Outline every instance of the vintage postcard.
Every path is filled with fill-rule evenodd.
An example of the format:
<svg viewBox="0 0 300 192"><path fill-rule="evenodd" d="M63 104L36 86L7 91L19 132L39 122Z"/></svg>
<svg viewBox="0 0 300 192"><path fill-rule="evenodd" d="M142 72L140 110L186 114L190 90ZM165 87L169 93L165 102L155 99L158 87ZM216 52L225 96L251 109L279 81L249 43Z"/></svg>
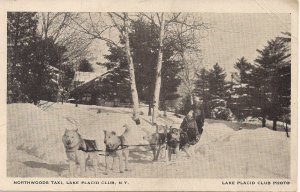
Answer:
<svg viewBox="0 0 300 192"><path fill-rule="evenodd" d="M1 191L236 191L297 191L297 159L298 123L297 119L298 65L298 2L294 0L211 0L170 0L162 1L154 0L72 1L2 0L0 9L1 49L1 108L0 187Z"/></svg>

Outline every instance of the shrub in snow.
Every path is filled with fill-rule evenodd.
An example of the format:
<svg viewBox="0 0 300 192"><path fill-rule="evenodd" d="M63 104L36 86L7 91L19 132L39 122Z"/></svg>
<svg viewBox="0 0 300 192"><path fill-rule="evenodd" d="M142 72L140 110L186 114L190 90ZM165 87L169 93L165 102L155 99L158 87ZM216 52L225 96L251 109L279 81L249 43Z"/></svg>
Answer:
<svg viewBox="0 0 300 192"><path fill-rule="evenodd" d="M249 116L245 118L245 121L248 122L256 122L261 123L262 118L252 117L253 116Z"/></svg>
<svg viewBox="0 0 300 192"><path fill-rule="evenodd" d="M225 107L219 106L220 107L215 107L211 112L211 117L214 119L231 120L235 119L234 118L234 117L230 109Z"/></svg>
<svg viewBox="0 0 300 192"><path fill-rule="evenodd" d="M32 155L41 159L44 159L45 155L45 153L42 153L42 152L38 150L38 147L32 144L30 145L20 144L22 145L17 146L16 149L19 150L24 151L30 155Z"/></svg>
<svg viewBox="0 0 300 192"><path fill-rule="evenodd" d="M210 105L211 109L213 109L217 107L226 107L227 105L227 101L226 101L223 99L214 99L210 101Z"/></svg>

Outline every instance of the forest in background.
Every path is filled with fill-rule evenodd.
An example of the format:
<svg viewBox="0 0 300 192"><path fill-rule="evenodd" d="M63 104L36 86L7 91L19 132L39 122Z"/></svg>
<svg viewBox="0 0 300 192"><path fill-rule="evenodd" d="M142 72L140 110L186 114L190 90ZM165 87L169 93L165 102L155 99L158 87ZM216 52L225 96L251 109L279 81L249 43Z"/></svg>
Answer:
<svg viewBox="0 0 300 192"><path fill-rule="evenodd" d="M246 57L237 58L236 63L232 63L236 69L236 73L227 74L225 70L219 65L220 61L211 68L205 68L201 56L201 48L202 32L210 29L211 25L193 14L181 13L137 13L133 15L126 13L59 13L9 12L7 16L7 51L8 55L7 68L7 86L9 103L24 102L32 102L37 105L40 100L53 101L59 101L64 94L64 99L68 99L68 93L74 89L73 84L74 73L80 69L81 63L88 63L89 54L88 48L94 40L100 40L105 42L109 48L109 54L104 56L107 62L98 64L106 67L109 73L93 87L94 92L101 98L108 99L116 95L124 100L129 98L133 105L133 113L134 119L139 120L139 102L149 103L149 115L152 115L152 122L155 123L158 108L162 110L173 110L177 113L184 114L194 105L202 105L206 118L229 120L235 119L243 121L247 117L259 117L264 128L267 119L273 121L273 127L275 131L278 120L290 124L291 88L291 33L283 32L273 39L267 41L264 48L257 50L257 58L253 61L248 61ZM175 100L178 102L170 104L169 100ZM228 75L230 80L225 80Z"/></svg>

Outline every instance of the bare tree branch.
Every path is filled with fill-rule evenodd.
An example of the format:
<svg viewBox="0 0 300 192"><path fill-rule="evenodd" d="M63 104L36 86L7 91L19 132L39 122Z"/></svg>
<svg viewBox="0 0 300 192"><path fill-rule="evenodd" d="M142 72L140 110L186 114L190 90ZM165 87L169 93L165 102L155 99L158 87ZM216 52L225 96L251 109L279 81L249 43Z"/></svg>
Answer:
<svg viewBox="0 0 300 192"><path fill-rule="evenodd" d="M55 42L58 38L63 28L64 27L68 17L70 16L66 13L64 16L64 17L61 23L58 28L58 29L54 35L53 39L54 39Z"/></svg>
<svg viewBox="0 0 300 192"><path fill-rule="evenodd" d="M111 13L108 13L108 14L110 17L114 25L118 30L122 35L122 28L119 26ZM123 18L121 16L118 17ZM115 14L117 13L112 13ZM123 20L124 22L124 19Z"/></svg>
<svg viewBox="0 0 300 192"><path fill-rule="evenodd" d="M151 13L151 16L148 15L144 13L140 13L141 16L145 17L152 22L155 23L155 21L153 16Z"/></svg>
<svg viewBox="0 0 300 192"><path fill-rule="evenodd" d="M182 13L176 13L178 14L174 13L173 14L173 18L172 18L169 20L165 22L168 24L172 22L176 21L181 14Z"/></svg>
<svg viewBox="0 0 300 192"><path fill-rule="evenodd" d="M110 39L103 36L102 36L101 32L100 34L94 33L91 32L90 29L85 28L84 26L75 20L76 19L71 18L72 20L80 29L77 29L80 31L84 33L92 36L93 38L102 40L114 46L119 47L119 45ZM103 30L102 34L104 32ZM109 29L108 27L107 29Z"/></svg>

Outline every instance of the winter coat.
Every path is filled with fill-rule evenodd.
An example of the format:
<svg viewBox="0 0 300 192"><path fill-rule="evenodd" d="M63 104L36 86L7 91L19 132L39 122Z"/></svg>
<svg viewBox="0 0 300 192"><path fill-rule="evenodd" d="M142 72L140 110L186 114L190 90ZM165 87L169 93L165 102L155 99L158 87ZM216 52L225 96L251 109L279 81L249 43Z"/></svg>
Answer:
<svg viewBox="0 0 300 192"><path fill-rule="evenodd" d="M180 127L182 131L182 132L186 133L188 138L189 144L196 144L199 140L199 133L198 129L197 122L194 118L191 118L185 117L182 122Z"/></svg>
<svg viewBox="0 0 300 192"><path fill-rule="evenodd" d="M198 129L198 133L201 135L203 131L204 122L204 118L203 115L199 115L195 117L196 122Z"/></svg>

